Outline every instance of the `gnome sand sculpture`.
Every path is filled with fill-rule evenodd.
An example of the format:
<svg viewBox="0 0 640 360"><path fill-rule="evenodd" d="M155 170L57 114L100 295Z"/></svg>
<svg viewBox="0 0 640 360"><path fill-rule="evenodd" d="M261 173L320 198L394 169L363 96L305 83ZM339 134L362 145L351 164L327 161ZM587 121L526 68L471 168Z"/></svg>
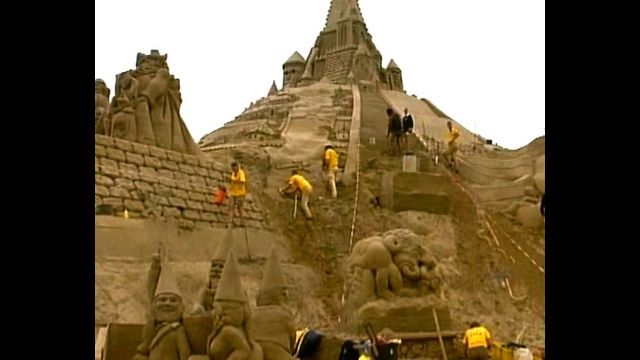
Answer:
<svg viewBox="0 0 640 360"><path fill-rule="evenodd" d="M208 340L208 356L215 360L263 360L263 351L259 344L252 340L249 325L250 314L248 301L245 293L241 286L237 268L238 266L233 251L231 251L226 261L220 281L215 295L213 307L213 331Z"/></svg>
<svg viewBox="0 0 640 360"><path fill-rule="evenodd" d="M183 307L181 294L179 290L172 270L166 263L161 265L160 257L156 255L153 259L148 278L148 285L149 295L152 300L147 322L143 329L143 342L138 347L134 360L187 360L191 354L190 346L182 321Z"/></svg>
<svg viewBox="0 0 640 360"><path fill-rule="evenodd" d="M257 307L252 314L252 337L263 349L265 360L293 360L292 353L295 344L296 332L293 315L285 306L287 299L286 283L275 248L273 247L267 263L261 285L256 298Z"/></svg>
<svg viewBox="0 0 640 360"><path fill-rule="evenodd" d="M198 293L198 303L196 303L192 313L194 315L210 312L213 308L213 301L222 273L224 267L225 261L233 246L233 234L230 228L227 231L224 237L218 246L211 262L207 283Z"/></svg>

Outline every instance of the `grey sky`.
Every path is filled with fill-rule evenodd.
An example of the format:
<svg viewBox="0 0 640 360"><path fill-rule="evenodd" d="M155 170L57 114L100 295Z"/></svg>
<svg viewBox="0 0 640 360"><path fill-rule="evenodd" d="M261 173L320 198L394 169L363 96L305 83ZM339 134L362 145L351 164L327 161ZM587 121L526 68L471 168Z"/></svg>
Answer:
<svg viewBox="0 0 640 360"><path fill-rule="evenodd" d="M467 128L510 148L517 148L544 134L545 110L545 3L537 0L359 0L360 8L373 40L383 57L383 67L393 58L402 70L405 91L426 98ZM116 73L135 68L136 53L155 49L167 54L171 73L180 79L183 102L181 113L195 140L223 125L241 113L249 104L266 95L273 80L282 87L282 63L296 50L306 57L317 36L324 26L331 0L244 0L222 1L188 0L96 0L96 50L95 77L104 79L112 90Z"/></svg>

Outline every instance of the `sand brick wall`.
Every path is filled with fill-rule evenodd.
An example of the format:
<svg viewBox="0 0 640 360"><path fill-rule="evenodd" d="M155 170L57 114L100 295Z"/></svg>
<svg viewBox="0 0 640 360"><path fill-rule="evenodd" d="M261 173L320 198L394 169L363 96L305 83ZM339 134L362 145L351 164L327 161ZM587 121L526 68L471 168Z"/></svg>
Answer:
<svg viewBox="0 0 640 360"><path fill-rule="evenodd" d="M111 205L117 214L126 209L131 218L162 217L171 217L179 219L185 226L214 227L224 227L227 219L227 204L220 206L213 204L213 193L217 185L222 182L224 176L229 170L221 164L205 159L155 147L100 135L95 135L95 200L96 210L102 205ZM260 228L266 227L264 215L260 205L249 195L245 203L245 220L247 227Z"/></svg>

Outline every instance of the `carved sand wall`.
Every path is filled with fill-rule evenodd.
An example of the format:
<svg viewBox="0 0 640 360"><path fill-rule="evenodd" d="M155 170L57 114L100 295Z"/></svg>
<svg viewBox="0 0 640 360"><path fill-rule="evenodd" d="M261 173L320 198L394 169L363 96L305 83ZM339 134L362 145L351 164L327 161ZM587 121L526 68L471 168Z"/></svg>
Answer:
<svg viewBox="0 0 640 360"><path fill-rule="evenodd" d="M217 227L224 227L227 220L227 205L218 206L213 203L214 199L213 193L216 186L222 182L224 176L228 171L225 164L216 163L203 158L146 145L95 134L95 203L97 212L113 210L113 214L119 215L126 209L130 217L171 217L179 219L184 226ZM260 228L267 227L261 206L249 195L245 203L245 218L247 227Z"/></svg>

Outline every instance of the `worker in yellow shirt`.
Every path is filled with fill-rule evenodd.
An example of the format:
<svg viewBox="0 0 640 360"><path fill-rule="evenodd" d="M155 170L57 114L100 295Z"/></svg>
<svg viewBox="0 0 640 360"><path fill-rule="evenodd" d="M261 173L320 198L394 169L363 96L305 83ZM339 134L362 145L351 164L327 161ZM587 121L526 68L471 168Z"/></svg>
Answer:
<svg viewBox="0 0 640 360"><path fill-rule="evenodd" d="M323 164L322 168L329 187L331 191L332 198L337 198L336 177L339 170L338 167L338 153L334 150L332 145L329 144L325 146L325 150L323 158Z"/></svg>
<svg viewBox="0 0 640 360"><path fill-rule="evenodd" d="M488 330L482 326L476 321L475 321L470 324L470 328L465 333L463 341L467 352L467 358L470 360L485 360L489 359L489 354L488 349L491 345L491 336Z"/></svg>
<svg viewBox="0 0 640 360"><path fill-rule="evenodd" d="M458 166L457 168L456 154L458 150L457 140L460 136L459 131L456 127L453 126L452 121L448 120L447 123L448 132L447 141L447 149L445 153L445 156L451 167L457 172Z"/></svg>
<svg viewBox="0 0 640 360"><path fill-rule="evenodd" d="M241 220L241 224L244 224L243 211L243 207L246 194L246 174L239 166L237 162L232 162L231 167L232 171L228 179L229 183L228 189L229 197L229 215L228 226L233 227L233 221L236 209L237 210Z"/></svg>
<svg viewBox="0 0 640 360"><path fill-rule="evenodd" d="M301 192L301 206L307 218L309 219L313 218L311 212L308 206L309 199L313 189L310 183L301 175L294 169L291 173L292 176L289 179L287 187L283 189L281 189L281 193Z"/></svg>

